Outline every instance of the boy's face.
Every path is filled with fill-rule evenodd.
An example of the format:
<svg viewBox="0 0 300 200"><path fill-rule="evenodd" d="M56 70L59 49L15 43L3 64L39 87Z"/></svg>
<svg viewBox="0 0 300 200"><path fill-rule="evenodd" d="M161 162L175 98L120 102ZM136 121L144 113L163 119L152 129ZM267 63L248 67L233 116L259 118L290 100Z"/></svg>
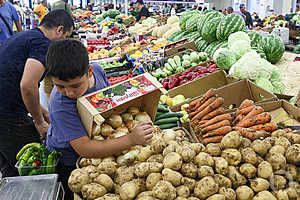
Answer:
<svg viewBox="0 0 300 200"><path fill-rule="evenodd" d="M90 79L95 77L93 77L92 67L89 67L89 69L88 74L86 74L81 77L77 77L68 81L63 81L58 78L54 77L52 77L53 84L55 85L59 93L60 93L63 95L72 99L76 99L82 97L85 93L90 87Z"/></svg>

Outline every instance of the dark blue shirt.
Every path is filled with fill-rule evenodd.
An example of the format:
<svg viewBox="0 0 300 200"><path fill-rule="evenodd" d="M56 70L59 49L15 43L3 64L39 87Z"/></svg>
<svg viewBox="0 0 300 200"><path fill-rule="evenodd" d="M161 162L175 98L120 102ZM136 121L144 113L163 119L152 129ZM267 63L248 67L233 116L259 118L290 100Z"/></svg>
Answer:
<svg viewBox="0 0 300 200"><path fill-rule="evenodd" d="M37 28L31 30L25 31L17 34L9 38L0 48L0 112L0 116L8 116L13 117L20 116L24 116L28 114L28 112L24 104L21 94L20 88L20 84L24 70L25 64L27 59L31 58L35 59L39 61L45 66L45 57L49 46L51 41L40 31L41 30Z"/></svg>
<svg viewBox="0 0 300 200"><path fill-rule="evenodd" d="M46 141L46 145L49 150L55 150L62 153L61 162L66 166L71 166L75 165L77 160L79 156L75 151L70 144L70 140L71 141L84 136L87 136L87 133L82 123L76 107L77 99L71 99L59 93L55 87L52 92L50 97L50 101L48 107L49 114L50 120L50 125L47 134ZM95 80L95 87L88 89L84 95L91 93L109 86L104 70L98 65L94 64L93 69Z"/></svg>
<svg viewBox="0 0 300 200"><path fill-rule="evenodd" d="M10 2L6 1L6 2L4 5L0 6L0 14L2 15L9 27L10 28L8 29L5 23L0 17L0 43L2 43L8 39L11 35L10 35L9 29L11 30L13 33L13 25L14 21L19 20L19 17L16 9Z"/></svg>

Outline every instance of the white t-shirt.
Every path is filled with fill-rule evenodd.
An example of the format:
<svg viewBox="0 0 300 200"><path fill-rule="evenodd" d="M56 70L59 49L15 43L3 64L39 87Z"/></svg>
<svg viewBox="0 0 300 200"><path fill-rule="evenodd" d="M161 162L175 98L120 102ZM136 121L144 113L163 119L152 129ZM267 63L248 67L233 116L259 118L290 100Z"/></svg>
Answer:
<svg viewBox="0 0 300 200"><path fill-rule="evenodd" d="M176 10L177 9L173 8L171 10L171 16L176 16Z"/></svg>

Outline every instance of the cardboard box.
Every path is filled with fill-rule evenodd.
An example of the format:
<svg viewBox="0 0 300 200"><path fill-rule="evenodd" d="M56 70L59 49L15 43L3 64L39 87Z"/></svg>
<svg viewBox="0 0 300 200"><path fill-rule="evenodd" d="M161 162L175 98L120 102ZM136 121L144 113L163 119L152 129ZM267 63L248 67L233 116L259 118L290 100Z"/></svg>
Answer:
<svg viewBox="0 0 300 200"><path fill-rule="evenodd" d="M245 79L235 82L234 82L219 88L216 88L216 92L219 97L223 97L224 98L224 102L223 107L227 109L231 108L230 107L234 108L239 107L243 100L248 99L252 100L255 102L267 102L276 100L277 98L275 95L269 92L258 86L252 82L246 79ZM204 94L205 92L202 93L202 94L196 97L191 99L188 101L178 105L171 107L172 112L178 112L183 104L188 103L198 98ZM197 91L196 87L195 89L191 90L195 92ZM205 87L208 88L215 88L213 87ZM202 83L205 84L205 82Z"/></svg>
<svg viewBox="0 0 300 200"><path fill-rule="evenodd" d="M171 43L165 46L166 49L167 47L184 41L185 41L185 44L178 46L177 46L173 48L167 49L164 51L164 56L171 57L173 57L184 51L189 50L197 51L196 45L195 45L194 41L190 42L186 39L178 41L177 42Z"/></svg>
<svg viewBox="0 0 300 200"><path fill-rule="evenodd" d="M160 99L161 94L167 93L163 88L161 84L153 77L147 73L130 79L113 86L95 92L82 97L77 100L77 104L78 112L80 116L86 130L89 136L91 136L92 130L94 124L100 125L110 116L114 113L118 113L119 114L126 111L130 106L135 106L148 113L153 121L155 117L158 103Z"/></svg>
<svg viewBox="0 0 300 200"><path fill-rule="evenodd" d="M175 88L168 91L168 95L171 97L175 97L177 95L181 94L186 98L193 98L199 96L200 96L212 88L218 88L226 85L230 83L238 81L238 79L229 76L222 70L215 72L183 85Z"/></svg>

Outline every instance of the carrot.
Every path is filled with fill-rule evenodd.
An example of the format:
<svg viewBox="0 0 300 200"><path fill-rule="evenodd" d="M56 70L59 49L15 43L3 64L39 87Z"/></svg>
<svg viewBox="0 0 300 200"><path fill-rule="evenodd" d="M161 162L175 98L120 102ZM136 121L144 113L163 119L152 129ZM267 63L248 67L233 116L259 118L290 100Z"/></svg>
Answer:
<svg viewBox="0 0 300 200"><path fill-rule="evenodd" d="M224 103L224 99L222 97L218 97L216 100L203 110L197 114L197 115L192 118L192 121L196 119L200 119L207 114L215 109L219 107Z"/></svg>
<svg viewBox="0 0 300 200"><path fill-rule="evenodd" d="M212 97L210 98L197 108L194 109L197 109L193 112L189 114L190 119L191 118L198 114L198 113L207 107L217 99L214 97Z"/></svg>
<svg viewBox="0 0 300 200"><path fill-rule="evenodd" d="M209 113L205 116L201 119L203 120L208 120L214 118L216 116L221 115L225 113L225 109L222 107L220 107L218 108L213 111Z"/></svg>
<svg viewBox="0 0 300 200"><path fill-rule="evenodd" d="M249 127L254 130L263 130L268 132L272 132L276 130L277 130L277 125L275 123L271 122L269 123L261 124Z"/></svg>
<svg viewBox="0 0 300 200"><path fill-rule="evenodd" d="M219 128L218 128L209 132L204 135L203 134L203 138L214 136L216 136L225 135L231 131L232 131L232 130L231 126L224 126Z"/></svg>
<svg viewBox="0 0 300 200"><path fill-rule="evenodd" d="M253 108L255 108L254 104L253 106L250 106L243 109L239 110L236 111L236 116L240 115L241 114L247 115Z"/></svg>
<svg viewBox="0 0 300 200"><path fill-rule="evenodd" d="M200 98L193 101L189 104L192 109L196 108L194 107L199 107L201 105L210 98L216 96L216 91L213 89L208 90L201 98Z"/></svg>
<svg viewBox="0 0 300 200"><path fill-rule="evenodd" d="M202 120L197 124L200 126L206 123L208 120Z"/></svg>
<svg viewBox="0 0 300 200"><path fill-rule="evenodd" d="M245 137L253 141L253 140L260 139L264 139L267 134L265 131L259 131L248 128L236 127L234 127L234 130L239 131L243 137Z"/></svg>
<svg viewBox="0 0 300 200"><path fill-rule="evenodd" d="M234 125L235 125L241 121L242 121L245 116L245 115L241 113L242 114L240 114L236 117L235 118L233 122L231 123Z"/></svg>
<svg viewBox="0 0 300 200"><path fill-rule="evenodd" d="M204 139L202 138L199 139L199 142L205 144L205 145L211 143L220 143L222 139L224 136L212 136L214 137L209 137Z"/></svg>
<svg viewBox="0 0 300 200"><path fill-rule="evenodd" d="M242 120L242 121L247 120L254 116L256 116L264 112L264 109L263 108L259 106L255 106L255 108L250 111Z"/></svg>
<svg viewBox="0 0 300 200"><path fill-rule="evenodd" d="M253 102L254 101L250 100L247 99L243 101L238 109L240 110L248 107L253 106Z"/></svg>
<svg viewBox="0 0 300 200"><path fill-rule="evenodd" d="M206 127L202 129L201 130L202 133L204 133L215 130L216 129L227 126L230 126L230 121L228 120L225 120L221 121L217 123Z"/></svg>
<svg viewBox="0 0 300 200"><path fill-rule="evenodd" d="M236 126L240 127L244 127L246 128L256 125L270 122L271 120L271 115L268 113L265 112L258 115L254 116L253 116L246 120L243 120L236 125Z"/></svg>
<svg viewBox="0 0 300 200"><path fill-rule="evenodd" d="M213 118L209 120L204 124L199 127L204 128L206 127L217 123L221 121L226 120L232 121L232 114L222 114L224 115L220 115Z"/></svg>

